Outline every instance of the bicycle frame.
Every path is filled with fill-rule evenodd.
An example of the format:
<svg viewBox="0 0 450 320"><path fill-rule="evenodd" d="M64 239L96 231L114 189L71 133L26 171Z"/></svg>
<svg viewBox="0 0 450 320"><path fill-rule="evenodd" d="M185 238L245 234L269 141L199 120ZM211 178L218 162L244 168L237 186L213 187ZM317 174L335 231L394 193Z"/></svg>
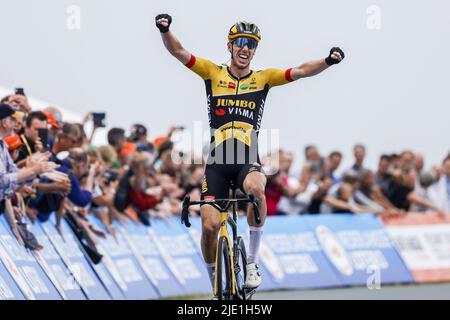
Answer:
<svg viewBox="0 0 450 320"><path fill-rule="evenodd" d="M229 199L216 199L210 200L190 201L189 196L186 196L183 201L183 210L181 216L182 223L184 223L186 227L190 227L191 225L189 221L189 205L205 204L209 204L216 208L220 213L220 223L219 238L224 237L227 241L230 259L231 289L231 295L237 296L235 270L235 261L238 261L238 248L237 241L238 243L237 226L237 202L248 202L253 204L255 219L257 223L261 222L258 203L254 195L249 193L247 198L235 199L236 190L232 188L232 197ZM219 255L222 254L219 251L219 245L217 245L216 252L216 269L214 283L214 294L218 296L218 284L217 271ZM232 232L233 239L232 241L226 225L230 225ZM232 204L232 217L229 215L228 210ZM223 208L217 204L224 201L226 204Z"/></svg>
<svg viewBox="0 0 450 320"><path fill-rule="evenodd" d="M224 237L226 238L228 244L228 248L230 257L230 263L231 285L231 294L236 296L235 275L234 265L235 257L235 253L233 249L235 248L235 243L236 239L235 234L237 234L237 225L234 219L232 220L233 222L232 226L233 232L233 242L232 244L230 236L228 232L227 226L229 219L228 211L223 211L225 212L220 212L220 225L221 225L219 233L219 238ZM218 281L222 279L217 279L217 271L219 255L222 254L218 250L219 246L217 246L216 251L216 267L214 285L214 294L218 296ZM233 216L235 213L233 210Z"/></svg>

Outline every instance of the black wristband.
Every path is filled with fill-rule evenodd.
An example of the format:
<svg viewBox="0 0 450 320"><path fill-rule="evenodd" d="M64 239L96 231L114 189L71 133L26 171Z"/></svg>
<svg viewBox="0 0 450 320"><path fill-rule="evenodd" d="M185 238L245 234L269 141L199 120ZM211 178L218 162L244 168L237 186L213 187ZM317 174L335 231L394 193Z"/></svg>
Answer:
<svg viewBox="0 0 450 320"><path fill-rule="evenodd" d="M160 14L155 17L155 22L157 27L160 31L162 33L167 33L169 30L170 25L172 21L172 17L170 15L166 14ZM167 19L168 21L168 26L163 26L162 24L158 23L158 19L159 21L161 19Z"/></svg>

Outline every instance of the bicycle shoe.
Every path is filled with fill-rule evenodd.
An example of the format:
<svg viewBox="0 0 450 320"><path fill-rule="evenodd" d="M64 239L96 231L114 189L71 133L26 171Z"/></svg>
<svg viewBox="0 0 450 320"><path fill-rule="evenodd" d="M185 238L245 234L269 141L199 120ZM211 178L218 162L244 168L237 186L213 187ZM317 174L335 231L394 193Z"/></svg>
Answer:
<svg viewBox="0 0 450 320"><path fill-rule="evenodd" d="M255 263L248 263L246 266L247 273L245 282L244 287L244 288L248 289L252 289L256 288L261 284L262 280L258 265Z"/></svg>

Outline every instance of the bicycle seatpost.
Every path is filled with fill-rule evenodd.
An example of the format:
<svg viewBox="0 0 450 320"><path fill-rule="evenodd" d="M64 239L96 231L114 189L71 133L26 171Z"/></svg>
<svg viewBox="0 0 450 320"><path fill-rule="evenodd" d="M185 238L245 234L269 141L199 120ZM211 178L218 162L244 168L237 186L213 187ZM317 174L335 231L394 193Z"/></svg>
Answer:
<svg viewBox="0 0 450 320"><path fill-rule="evenodd" d="M255 219L256 223L259 224L261 223L261 219L260 215L258 202L255 196L251 193L250 194L249 192L248 197L253 206Z"/></svg>

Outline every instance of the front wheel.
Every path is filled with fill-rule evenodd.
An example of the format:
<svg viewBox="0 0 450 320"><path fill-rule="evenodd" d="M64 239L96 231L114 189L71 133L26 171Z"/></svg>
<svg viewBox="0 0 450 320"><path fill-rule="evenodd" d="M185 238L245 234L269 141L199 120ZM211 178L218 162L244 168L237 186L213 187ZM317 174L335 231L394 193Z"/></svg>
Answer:
<svg viewBox="0 0 450 320"><path fill-rule="evenodd" d="M244 287L246 276L246 271L247 258L245 246L244 241L242 237L238 237L237 242L237 248L235 266L235 270L236 288L237 298L241 300L245 300L245 294Z"/></svg>
<svg viewBox="0 0 450 320"><path fill-rule="evenodd" d="M217 294L218 300L231 300L232 298L231 290L232 286L231 281L231 261L229 251L229 247L227 239L225 237L221 237L218 244L217 259L217 272L216 276L217 282Z"/></svg>

